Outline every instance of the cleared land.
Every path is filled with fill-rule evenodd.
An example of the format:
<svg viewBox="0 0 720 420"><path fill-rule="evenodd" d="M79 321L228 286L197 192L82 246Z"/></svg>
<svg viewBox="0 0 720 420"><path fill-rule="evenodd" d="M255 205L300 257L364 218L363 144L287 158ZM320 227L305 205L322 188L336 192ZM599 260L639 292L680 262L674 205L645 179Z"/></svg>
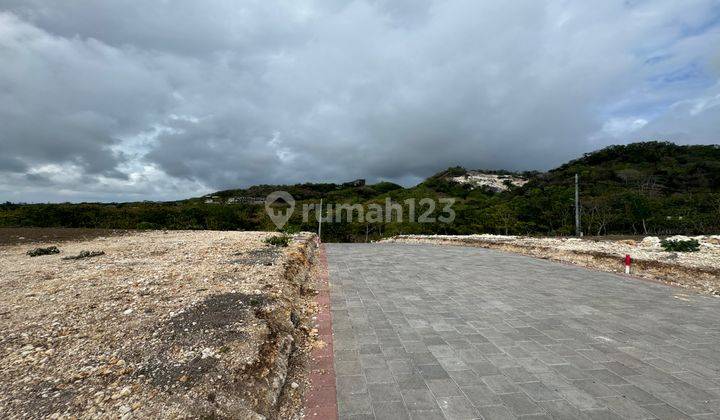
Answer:
<svg viewBox="0 0 720 420"><path fill-rule="evenodd" d="M517 253L550 260L572 263L585 267L610 272L624 272L624 255L630 255L633 259L631 274L641 277L656 280L708 294L720 295L720 236L704 236L692 237L700 242L700 250L696 252L666 252L661 248L659 239L655 237L648 237L640 239L599 239L550 238L492 235L398 235L383 242L408 243L421 243L441 245L455 245L488 248Z"/></svg>
<svg viewBox="0 0 720 420"><path fill-rule="evenodd" d="M314 311L309 274L315 250L313 235L298 235L286 249L265 244L266 232L174 232L148 232L57 244L62 253L31 258L25 251L40 244L0 246L0 411L4 417L89 417L126 418L179 417L284 418L297 416L302 393L305 350L313 341L308 319ZM103 250L106 255L76 260L61 260L84 251Z"/></svg>
<svg viewBox="0 0 720 420"><path fill-rule="evenodd" d="M82 241L94 239L100 237L118 236L134 232L129 230L115 229L72 228L0 228L0 246L5 245L40 243L45 243L50 242L55 243L71 241Z"/></svg>

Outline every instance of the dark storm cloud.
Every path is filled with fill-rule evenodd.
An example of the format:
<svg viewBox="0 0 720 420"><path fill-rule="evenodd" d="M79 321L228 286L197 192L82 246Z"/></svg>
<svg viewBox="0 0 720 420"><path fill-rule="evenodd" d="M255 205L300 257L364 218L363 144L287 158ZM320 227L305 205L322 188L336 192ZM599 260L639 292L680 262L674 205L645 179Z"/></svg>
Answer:
<svg viewBox="0 0 720 420"><path fill-rule="evenodd" d="M8 156L0 156L0 172L21 172L27 169L27 166L23 162L16 158Z"/></svg>
<svg viewBox="0 0 720 420"><path fill-rule="evenodd" d="M720 45L719 2L710 0L637 2L611 1L591 5L581 2L556 1L310 0L281 2L243 1L176 2L0 0L0 172L9 173L0 184L0 199L31 200L117 200L178 198L246 184L346 180L359 177L411 183L447 166L459 164L474 168L544 169L606 144L661 138L686 143L718 143Z"/></svg>

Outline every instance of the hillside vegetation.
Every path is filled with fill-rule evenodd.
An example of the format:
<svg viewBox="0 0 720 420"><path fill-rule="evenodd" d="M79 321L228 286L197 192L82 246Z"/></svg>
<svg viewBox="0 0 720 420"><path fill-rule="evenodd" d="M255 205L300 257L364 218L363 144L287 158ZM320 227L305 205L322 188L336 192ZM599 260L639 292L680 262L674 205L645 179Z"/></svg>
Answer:
<svg viewBox="0 0 720 420"><path fill-rule="evenodd" d="M272 191L285 190L297 200L296 210L285 229L293 231L318 229L313 213L308 221L303 221L300 210L304 204L317 203L322 198L325 204L361 204L365 210L372 203L384 205L388 199L403 206L407 213L407 199L451 197L457 199L453 207L456 217L453 223L413 223L406 219L375 223L355 222L328 223L323 226L323 239L327 241L364 241L397 234L455 234L488 233L537 235L569 235L573 233L574 174L579 173L583 230L586 235L637 234L662 235L720 233L720 146L680 146L665 142L646 142L620 146L613 146L588 154L545 173L534 172L476 171L472 172L510 176L529 181L521 186L509 184L504 191L453 181L469 172L465 168L454 167L432 176L416 186L407 189L388 182L357 186L342 184L261 185L243 189L221 191L207 196L175 202L157 203L11 204L0 205L0 227L85 227L104 228L254 230L275 230L260 201ZM440 216L442 206L438 206L430 216Z"/></svg>

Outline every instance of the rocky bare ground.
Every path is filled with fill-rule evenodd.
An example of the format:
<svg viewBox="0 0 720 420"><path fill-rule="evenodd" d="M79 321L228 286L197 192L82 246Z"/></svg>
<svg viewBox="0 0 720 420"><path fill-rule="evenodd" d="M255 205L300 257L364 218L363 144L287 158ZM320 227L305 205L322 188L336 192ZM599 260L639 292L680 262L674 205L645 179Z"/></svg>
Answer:
<svg viewBox="0 0 720 420"><path fill-rule="evenodd" d="M660 239L655 237L647 237L640 240L627 239L619 240L607 240L489 235L401 235L384 240L392 242L472 246L496 249L547 259L572 263L590 268L613 272L624 272L624 257L629 254L633 260L631 273L637 276L661 281L707 294L720 295L720 236L703 236L691 237L700 241L700 252L665 252L660 245ZM683 237L679 237L675 239L690 239Z"/></svg>
<svg viewBox="0 0 720 420"><path fill-rule="evenodd" d="M29 258L27 245L0 246L0 412L4 418L259 418L291 418L300 416L300 401L304 386L305 353L314 340L309 320L313 312L310 273L315 250L315 236L298 234L287 248L275 248L262 241L271 234L259 232L149 232L59 244L60 253ZM106 252L88 259L63 260L63 256L78 255L85 250Z"/></svg>

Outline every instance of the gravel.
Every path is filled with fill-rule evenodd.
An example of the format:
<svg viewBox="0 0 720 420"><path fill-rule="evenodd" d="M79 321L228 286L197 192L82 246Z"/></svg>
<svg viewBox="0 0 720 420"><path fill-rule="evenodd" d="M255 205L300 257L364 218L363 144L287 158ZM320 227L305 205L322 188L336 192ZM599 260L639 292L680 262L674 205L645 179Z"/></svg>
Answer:
<svg viewBox="0 0 720 420"><path fill-rule="evenodd" d="M158 231L98 238L88 241L63 243L62 253L29 259L26 244L0 247L0 412L6 418L102 417L106 418L195 417L222 407L226 416L240 418L258 417L254 392L263 392L262 380L246 384L242 392L226 384L252 374L246 367L257 365L271 334L269 322L260 313L282 307L278 302L289 301L285 262L303 245L298 241L279 251L262 242L271 234L262 232ZM103 250L106 254L67 262L62 255L79 255L85 249Z"/></svg>
<svg viewBox="0 0 720 420"><path fill-rule="evenodd" d="M496 243L504 243L531 246L551 247L560 250L610 253L622 258L627 254L638 259L662 261L672 259L678 263L689 267L720 268L720 235L687 237L683 236L677 236L669 239L681 240L694 239L699 241L701 245L700 251L691 253L677 253L664 251L660 245L660 239L656 237L647 237L640 241L632 240L603 241L572 238L531 237L481 234L483 235L401 235L394 238L398 240L418 241L451 242L459 240Z"/></svg>

